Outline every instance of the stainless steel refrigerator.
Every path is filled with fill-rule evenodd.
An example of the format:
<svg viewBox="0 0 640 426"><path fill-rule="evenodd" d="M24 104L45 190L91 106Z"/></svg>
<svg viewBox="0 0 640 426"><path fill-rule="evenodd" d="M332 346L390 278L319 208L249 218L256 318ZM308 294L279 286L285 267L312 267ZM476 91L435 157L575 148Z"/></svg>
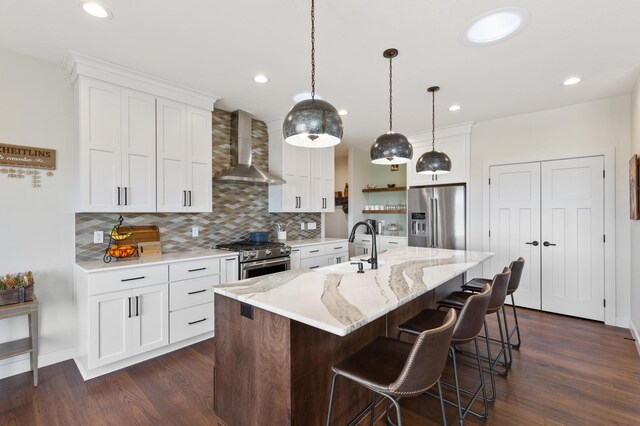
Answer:
<svg viewBox="0 0 640 426"><path fill-rule="evenodd" d="M435 187L413 187L408 190L408 217L409 224L408 246L433 247L449 249L466 249L466 185L448 185Z"/></svg>

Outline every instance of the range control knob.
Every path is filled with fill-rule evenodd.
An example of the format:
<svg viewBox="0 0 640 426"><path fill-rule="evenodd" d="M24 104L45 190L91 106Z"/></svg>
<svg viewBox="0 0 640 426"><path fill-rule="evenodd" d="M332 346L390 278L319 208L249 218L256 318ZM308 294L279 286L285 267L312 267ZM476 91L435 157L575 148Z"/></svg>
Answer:
<svg viewBox="0 0 640 426"><path fill-rule="evenodd" d="M245 258L245 259L249 257L249 253L248 252L244 252L243 254L243 258Z"/></svg>
<svg viewBox="0 0 640 426"><path fill-rule="evenodd" d="M290 253L291 251L291 247L286 247L286 253Z"/></svg>
<svg viewBox="0 0 640 426"><path fill-rule="evenodd" d="M257 252L253 251L254 252L250 252L250 257L255 257L257 256Z"/></svg>
<svg viewBox="0 0 640 426"><path fill-rule="evenodd" d="M283 254L287 252L285 248L280 248L280 253Z"/></svg>
<svg viewBox="0 0 640 426"><path fill-rule="evenodd" d="M268 256L272 254L272 251L270 250L266 250L265 253L266 256Z"/></svg>

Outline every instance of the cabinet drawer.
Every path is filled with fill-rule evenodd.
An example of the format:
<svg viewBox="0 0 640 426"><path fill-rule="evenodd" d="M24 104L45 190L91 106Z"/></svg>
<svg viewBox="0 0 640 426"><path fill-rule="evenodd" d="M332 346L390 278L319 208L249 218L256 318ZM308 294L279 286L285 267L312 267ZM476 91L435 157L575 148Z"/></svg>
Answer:
<svg viewBox="0 0 640 426"><path fill-rule="evenodd" d="M300 264L301 269L313 269L324 266L327 266L327 260L326 256L318 256L320 257L315 257L303 259L301 259Z"/></svg>
<svg viewBox="0 0 640 426"><path fill-rule="evenodd" d="M101 272L89 275L89 295L94 295L136 288L165 283L168 281L168 270L167 265L156 265L152 266L144 266L113 271Z"/></svg>
<svg viewBox="0 0 640 426"><path fill-rule="evenodd" d="M382 236L380 239L380 243L381 249L387 249L401 247L407 247L407 238L401 237L394 237Z"/></svg>
<svg viewBox="0 0 640 426"><path fill-rule="evenodd" d="M325 247L324 243L319 245L307 246L300 247L300 255L301 259L309 258L312 257L321 256L325 254Z"/></svg>
<svg viewBox="0 0 640 426"><path fill-rule="evenodd" d="M219 258L204 258L206 259L201 259L175 263L169 265L169 273L170 281L175 281L219 274L220 268L220 262Z"/></svg>
<svg viewBox="0 0 640 426"><path fill-rule="evenodd" d="M220 284L220 275L212 275L214 276L201 277L193 279L173 282L169 284L170 288L169 301L170 311L173 311L205 303L213 302L213 295L212 286Z"/></svg>
<svg viewBox="0 0 640 426"><path fill-rule="evenodd" d="M372 243L373 236L372 235L364 234L356 234L355 238L354 239L354 244L359 245L369 245L369 247Z"/></svg>
<svg viewBox="0 0 640 426"><path fill-rule="evenodd" d="M329 255L333 255L337 253L340 253L348 251L349 247L349 245L348 241L343 241L345 242L325 244L325 250L326 250L325 254Z"/></svg>
<svg viewBox="0 0 640 426"><path fill-rule="evenodd" d="M176 311L170 313L170 344L205 333L213 331L214 327L214 304L212 302Z"/></svg>

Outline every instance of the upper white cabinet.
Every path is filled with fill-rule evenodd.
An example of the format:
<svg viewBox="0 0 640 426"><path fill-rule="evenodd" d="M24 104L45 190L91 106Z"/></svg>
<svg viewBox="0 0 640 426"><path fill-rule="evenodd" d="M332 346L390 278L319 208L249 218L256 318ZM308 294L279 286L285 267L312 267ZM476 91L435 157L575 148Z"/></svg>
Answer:
<svg viewBox="0 0 640 426"><path fill-rule="evenodd" d="M321 212L334 211L334 147L316 149L296 147L284 142L282 135L281 121L268 122L269 134L269 171L280 176L287 182L283 185L269 185L269 212Z"/></svg>
<svg viewBox="0 0 640 426"><path fill-rule="evenodd" d="M157 79L153 77L98 60L69 52L66 59L66 66L72 77L76 101L77 147L77 176L78 197L76 212L210 212L212 208L211 111L216 98Z"/></svg>
<svg viewBox="0 0 640 426"><path fill-rule="evenodd" d="M468 179L469 157L469 148L471 128L471 124L466 124L436 130L435 149L438 151L445 152L450 158L452 165L451 172L446 174L434 175L424 175L416 173L415 168L415 164L422 154L432 150L432 136L430 132L414 136L409 138L413 146L413 158L407 168L407 180L408 186L441 185L459 183L466 183Z"/></svg>
<svg viewBox="0 0 640 426"><path fill-rule="evenodd" d="M209 111L186 106L181 103L161 98L157 98L157 166L158 170L157 179L157 212L210 212L212 208L212 172L211 115Z"/></svg>
<svg viewBox="0 0 640 426"><path fill-rule="evenodd" d="M81 77L77 82L79 138L79 210L92 212L121 211L153 212L156 207L155 178L155 97L150 95L89 78Z"/></svg>

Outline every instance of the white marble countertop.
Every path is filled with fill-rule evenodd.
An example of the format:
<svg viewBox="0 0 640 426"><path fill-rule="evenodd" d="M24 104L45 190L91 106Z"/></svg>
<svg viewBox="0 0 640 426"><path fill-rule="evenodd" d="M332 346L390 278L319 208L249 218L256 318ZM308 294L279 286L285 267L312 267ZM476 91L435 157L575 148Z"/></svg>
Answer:
<svg viewBox="0 0 640 426"><path fill-rule="evenodd" d="M413 247L402 247L380 253L378 270L371 270L369 265L365 264L365 273L337 273L345 268L356 268L348 263L310 270L293 270L245 280L215 287L214 292L340 336L344 336L470 269L491 257L493 253Z"/></svg>
<svg viewBox="0 0 640 426"><path fill-rule="evenodd" d="M106 263L101 260L97 261L76 262L77 267L88 273L105 271L123 268L131 268L141 266L172 263L179 261L185 261L206 258L232 256L237 256L237 252L214 249L201 250L172 253L144 257L125 260L113 260L109 263Z"/></svg>
<svg viewBox="0 0 640 426"><path fill-rule="evenodd" d="M321 244L331 243L336 242L346 242L349 240L346 238L330 238L318 238L308 239L292 240L284 242L293 248L310 245Z"/></svg>

